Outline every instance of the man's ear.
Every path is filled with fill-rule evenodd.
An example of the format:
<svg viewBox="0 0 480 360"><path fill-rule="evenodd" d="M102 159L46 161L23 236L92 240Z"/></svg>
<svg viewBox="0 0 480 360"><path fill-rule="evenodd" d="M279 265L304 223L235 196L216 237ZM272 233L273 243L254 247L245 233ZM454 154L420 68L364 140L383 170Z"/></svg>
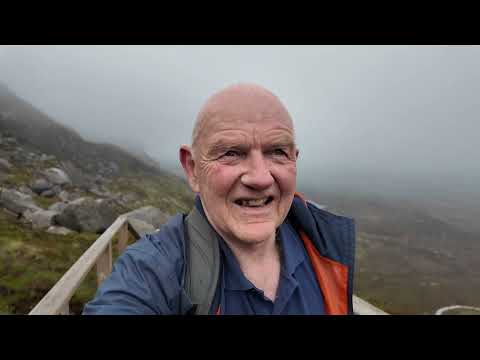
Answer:
<svg viewBox="0 0 480 360"><path fill-rule="evenodd" d="M198 193L199 191L199 187L198 182L195 171L195 162L193 158L193 154L191 148L186 145L181 145L179 152L179 158L185 173L187 177L188 182L193 192Z"/></svg>

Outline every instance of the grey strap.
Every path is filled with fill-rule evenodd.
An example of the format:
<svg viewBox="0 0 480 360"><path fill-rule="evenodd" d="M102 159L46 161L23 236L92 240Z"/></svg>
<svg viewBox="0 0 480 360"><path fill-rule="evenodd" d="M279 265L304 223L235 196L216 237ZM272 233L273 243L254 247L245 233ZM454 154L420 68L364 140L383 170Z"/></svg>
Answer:
<svg viewBox="0 0 480 360"><path fill-rule="evenodd" d="M195 314L200 315L208 314L216 291L220 269L220 254L217 233L194 205L192 210L185 220L188 237L186 247L186 266L184 287L187 294L196 307Z"/></svg>

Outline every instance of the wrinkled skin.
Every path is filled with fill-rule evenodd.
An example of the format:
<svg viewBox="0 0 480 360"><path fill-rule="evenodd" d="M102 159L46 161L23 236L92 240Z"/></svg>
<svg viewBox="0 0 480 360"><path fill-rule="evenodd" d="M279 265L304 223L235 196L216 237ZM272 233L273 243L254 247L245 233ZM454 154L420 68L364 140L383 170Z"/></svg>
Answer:
<svg viewBox="0 0 480 360"><path fill-rule="evenodd" d="M267 269L269 264L276 264L279 272L278 252L275 247L275 231L284 220L291 206L296 188L296 162L298 154L294 139L294 132L292 122L287 111L276 97L268 91L255 85L242 84L230 87L212 96L207 102L197 118L196 137L194 131L193 148L185 145L180 148L180 158L192 190L200 195L207 217L214 228L232 248L241 265L256 260L263 261ZM270 202L260 207L241 206L241 200L269 198Z"/></svg>

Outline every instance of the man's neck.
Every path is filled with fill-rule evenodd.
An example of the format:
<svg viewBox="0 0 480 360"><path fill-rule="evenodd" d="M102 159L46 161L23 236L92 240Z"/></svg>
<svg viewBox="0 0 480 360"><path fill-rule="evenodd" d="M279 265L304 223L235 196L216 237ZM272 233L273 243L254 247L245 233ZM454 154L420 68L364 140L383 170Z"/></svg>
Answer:
<svg viewBox="0 0 480 360"><path fill-rule="evenodd" d="M279 281L280 275L281 262L280 251L276 239L276 233L273 233L270 237L263 241L256 243L244 243L230 239L217 229L210 220L207 211L204 209L199 196L196 199L196 207L209 222L218 234L222 237L229 247L237 260L241 270L247 279L251 281L256 287L264 291L266 297L274 301Z"/></svg>
<svg viewBox="0 0 480 360"><path fill-rule="evenodd" d="M260 265L265 262L269 260L278 256L278 248L276 242L276 237L274 233L270 238L258 243L249 244L241 243L237 241L231 240L223 236L223 238L230 248L239 262L241 266L244 264L255 264Z"/></svg>
<svg viewBox="0 0 480 360"><path fill-rule="evenodd" d="M266 297L274 301L279 281L281 264L280 253L275 234L270 238L264 242L253 244L239 244L235 242L224 239L232 251L237 260L242 271L246 278L252 282L256 287L264 291Z"/></svg>

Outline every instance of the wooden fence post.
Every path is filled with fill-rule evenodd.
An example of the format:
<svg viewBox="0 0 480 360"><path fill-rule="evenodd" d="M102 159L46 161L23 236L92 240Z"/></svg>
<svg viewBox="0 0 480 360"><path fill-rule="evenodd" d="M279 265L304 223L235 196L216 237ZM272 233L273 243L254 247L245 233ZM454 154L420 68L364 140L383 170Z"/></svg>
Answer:
<svg viewBox="0 0 480 360"><path fill-rule="evenodd" d="M125 222L125 223L121 228L119 231L119 239L117 247L120 256L123 252L127 246L128 241L129 237L128 222Z"/></svg>
<svg viewBox="0 0 480 360"><path fill-rule="evenodd" d="M97 286L99 287L100 285L110 273L112 269L112 244L111 239L109 243L105 250L100 256L97 261L96 265L97 275Z"/></svg>
<svg viewBox="0 0 480 360"><path fill-rule="evenodd" d="M70 315L69 306L69 301L65 303L60 309L58 313L58 315Z"/></svg>

